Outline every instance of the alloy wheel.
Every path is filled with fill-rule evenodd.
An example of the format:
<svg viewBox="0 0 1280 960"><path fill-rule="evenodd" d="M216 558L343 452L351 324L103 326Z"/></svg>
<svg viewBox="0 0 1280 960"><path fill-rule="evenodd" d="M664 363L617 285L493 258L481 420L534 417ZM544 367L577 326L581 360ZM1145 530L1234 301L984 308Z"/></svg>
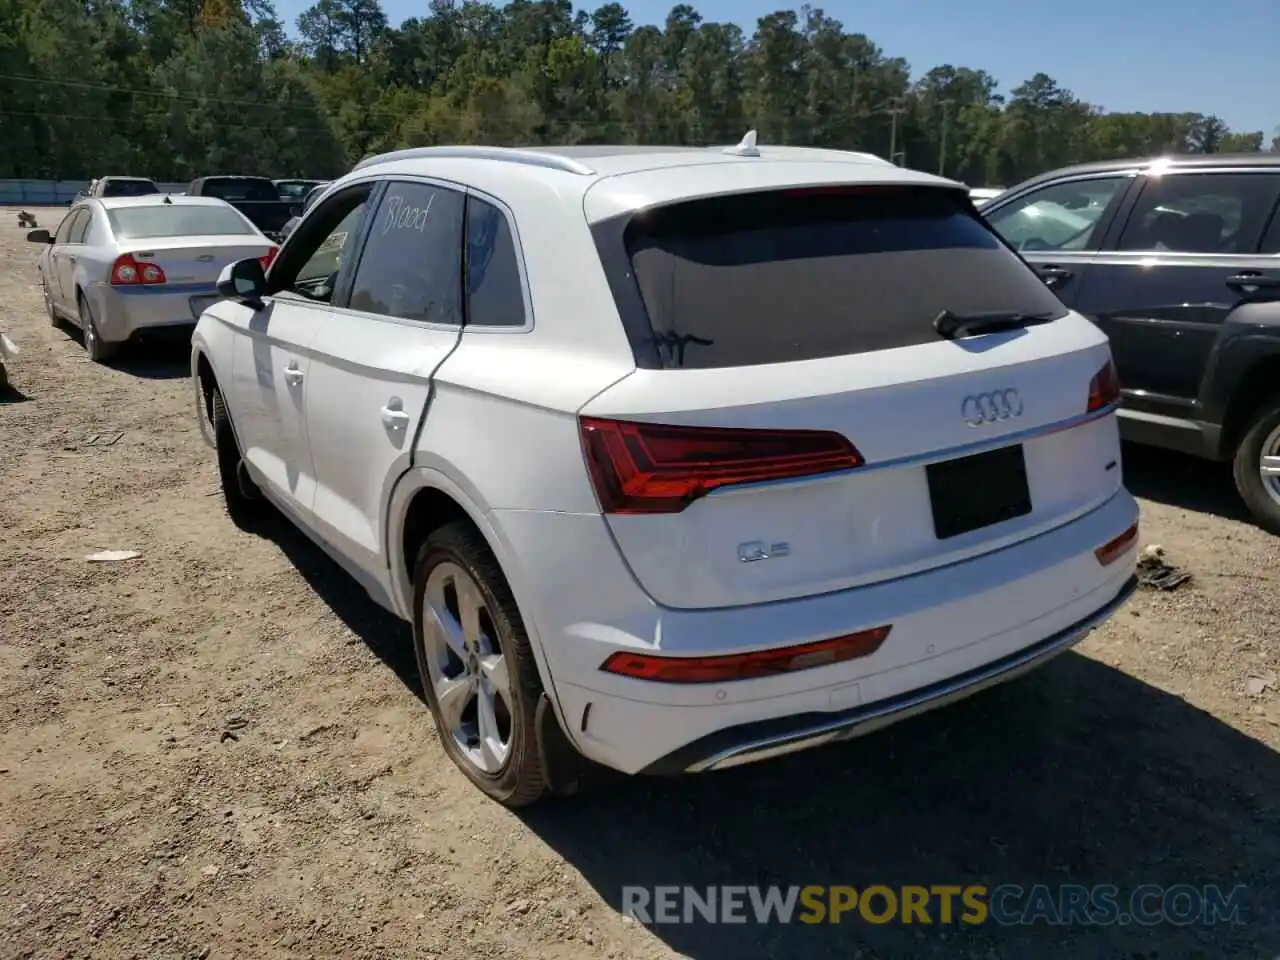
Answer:
<svg viewBox="0 0 1280 960"><path fill-rule="evenodd" d="M502 770L510 755L516 715L507 661L485 598L472 576L458 564L446 561L435 566L428 576L423 599L423 634L428 678L435 696L439 718L463 758L478 770L491 776Z"/></svg>
<svg viewBox="0 0 1280 960"><path fill-rule="evenodd" d="M1277 425L1262 443L1259 467L1263 488L1275 503L1280 504L1280 425Z"/></svg>

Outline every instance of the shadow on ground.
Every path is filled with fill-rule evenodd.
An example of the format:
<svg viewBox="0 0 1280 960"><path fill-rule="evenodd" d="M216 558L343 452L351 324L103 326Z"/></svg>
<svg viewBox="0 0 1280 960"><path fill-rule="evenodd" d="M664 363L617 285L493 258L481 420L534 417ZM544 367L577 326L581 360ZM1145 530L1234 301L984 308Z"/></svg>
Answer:
<svg viewBox="0 0 1280 960"><path fill-rule="evenodd" d="M1114 885L1119 912L1143 885L1246 888L1237 924L1055 925L944 924L874 924L849 914L840 925L695 923L654 926L653 933L675 952L700 960L897 958L1172 958L1273 957L1280 949L1280 755L1187 703L1096 661L1071 652L1022 679L862 739L726 772L668 780L633 779L568 800L550 801L522 813L525 823L571 864L613 909L623 910L623 886L705 888L718 885L985 886L1017 885L1023 889L1002 901L1008 912L1027 907L1034 885ZM264 529L330 607L416 695L419 691L408 627L375 605L339 567L281 518ZM1159 908L1159 896L1140 905Z"/></svg>
<svg viewBox="0 0 1280 960"><path fill-rule="evenodd" d="M1230 464L1213 462L1167 450L1127 443L1123 448L1123 462L1126 485L1135 496L1154 502L1229 519L1250 522L1248 513L1234 486Z"/></svg>
<svg viewBox="0 0 1280 960"><path fill-rule="evenodd" d="M31 401L33 398L21 390L11 382L3 386L0 386L0 405L7 405L23 403Z"/></svg>
<svg viewBox="0 0 1280 960"><path fill-rule="evenodd" d="M191 348L190 339L186 337L139 341L125 346L111 358L109 365L115 369L141 379L163 380L190 377Z"/></svg>
<svg viewBox="0 0 1280 960"><path fill-rule="evenodd" d="M409 625L373 602L362 588L340 567L281 515L272 514L258 531L276 544L308 583L347 627L366 644L379 659L390 668L411 692L421 700L422 695Z"/></svg>

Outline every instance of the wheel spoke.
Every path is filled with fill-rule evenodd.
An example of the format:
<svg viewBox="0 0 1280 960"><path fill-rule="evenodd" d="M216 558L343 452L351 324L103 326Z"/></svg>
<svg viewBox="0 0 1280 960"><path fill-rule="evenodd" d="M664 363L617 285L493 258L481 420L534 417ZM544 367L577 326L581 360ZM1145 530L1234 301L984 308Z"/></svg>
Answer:
<svg viewBox="0 0 1280 960"><path fill-rule="evenodd" d="M480 651L483 638L480 622L480 612L484 604L482 596L470 577L460 576L454 580L464 642L471 651Z"/></svg>
<svg viewBox="0 0 1280 960"><path fill-rule="evenodd" d="M481 689L477 696L477 722L479 738L480 765L486 770L493 771L500 767L504 761L509 747L503 743L495 712L494 692Z"/></svg>
<svg viewBox="0 0 1280 960"><path fill-rule="evenodd" d="M501 654L496 654L479 658L480 670L494 691L511 707L512 701L509 677L505 655Z"/></svg>
<svg viewBox="0 0 1280 960"><path fill-rule="evenodd" d="M440 638L460 661L466 662L467 652L461 624L450 614L447 608L442 604L438 607L433 603L428 602L426 611L430 617L432 626Z"/></svg>
<svg viewBox="0 0 1280 960"><path fill-rule="evenodd" d="M1265 456L1261 458L1260 470L1263 476L1272 477L1280 477L1280 455L1274 456Z"/></svg>
<svg viewBox="0 0 1280 960"><path fill-rule="evenodd" d="M442 679L436 686L436 695L441 718L450 731L457 731L461 726L464 712L475 691L475 680L468 675L464 675L455 679Z"/></svg>

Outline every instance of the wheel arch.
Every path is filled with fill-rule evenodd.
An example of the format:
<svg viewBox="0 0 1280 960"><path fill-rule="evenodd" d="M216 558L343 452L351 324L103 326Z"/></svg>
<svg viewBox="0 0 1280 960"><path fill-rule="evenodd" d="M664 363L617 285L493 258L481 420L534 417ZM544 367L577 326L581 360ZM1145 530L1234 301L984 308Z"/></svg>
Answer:
<svg viewBox="0 0 1280 960"><path fill-rule="evenodd" d="M1250 423L1268 401L1280 399L1280 338L1271 343L1272 349L1252 359L1242 372L1228 402L1223 423L1222 448L1228 457L1233 455L1248 429Z"/></svg>
<svg viewBox="0 0 1280 960"><path fill-rule="evenodd" d="M522 574L511 549L479 493L436 468L417 465L402 476L392 491L387 513L386 541L391 568L389 572L389 592L399 615L411 624L415 616L412 575L418 547L432 530L455 520L465 520L476 529L494 556L512 592L534 655L543 689L562 725L565 721L543 644L522 581Z"/></svg>

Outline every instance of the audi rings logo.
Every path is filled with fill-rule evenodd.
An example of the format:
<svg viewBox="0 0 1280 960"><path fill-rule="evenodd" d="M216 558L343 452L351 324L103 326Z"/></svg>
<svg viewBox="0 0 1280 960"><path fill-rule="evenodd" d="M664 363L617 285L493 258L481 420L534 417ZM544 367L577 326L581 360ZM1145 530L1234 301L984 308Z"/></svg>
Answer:
<svg viewBox="0 0 1280 960"><path fill-rule="evenodd" d="M962 402L961 413L965 423L969 426L975 427L1016 418L1022 415L1024 408L1020 395L1016 389L1008 388L1000 390L966 396Z"/></svg>

